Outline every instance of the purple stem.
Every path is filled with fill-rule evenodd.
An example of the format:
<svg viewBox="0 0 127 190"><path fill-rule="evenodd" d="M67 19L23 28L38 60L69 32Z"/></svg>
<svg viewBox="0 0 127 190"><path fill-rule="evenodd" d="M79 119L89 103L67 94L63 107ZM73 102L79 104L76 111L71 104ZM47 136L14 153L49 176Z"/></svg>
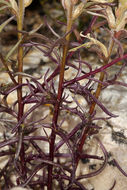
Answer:
<svg viewBox="0 0 127 190"><path fill-rule="evenodd" d="M99 72L102 72L106 69L110 67L120 61L127 58L127 54L123 55L122 57L118 58L117 58L106 65L103 66L95 70L85 74L85 75L75 78L69 81L64 82L64 87L68 87L66 86L73 84L78 81L82 80L90 76L90 75L94 75Z"/></svg>
<svg viewBox="0 0 127 190"><path fill-rule="evenodd" d="M112 186L109 190L113 190L116 184L116 180L114 180L114 182Z"/></svg>
<svg viewBox="0 0 127 190"><path fill-rule="evenodd" d="M98 16L93 16L88 28L87 29L84 33L83 31L83 35L86 35L91 32L92 28L95 24L96 20L97 20Z"/></svg>
<svg viewBox="0 0 127 190"><path fill-rule="evenodd" d="M23 139L25 141L35 140L39 140L48 142L48 139L46 137L42 136L24 136ZM18 140L18 136L17 138L9 140L8 140L1 142L0 143L0 148L5 147L3 146L14 145L14 142L15 144Z"/></svg>
<svg viewBox="0 0 127 190"><path fill-rule="evenodd" d="M122 174L126 177L127 177L127 173L123 170L115 159L113 159L113 161L116 166Z"/></svg>
<svg viewBox="0 0 127 190"><path fill-rule="evenodd" d="M39 103L35 105L29 109L29 111L24 114L19 121L15 127L13 128L12 133L16 132L16 131L18 128L26 118L28 115L41 105L41 103Z"/></svg>

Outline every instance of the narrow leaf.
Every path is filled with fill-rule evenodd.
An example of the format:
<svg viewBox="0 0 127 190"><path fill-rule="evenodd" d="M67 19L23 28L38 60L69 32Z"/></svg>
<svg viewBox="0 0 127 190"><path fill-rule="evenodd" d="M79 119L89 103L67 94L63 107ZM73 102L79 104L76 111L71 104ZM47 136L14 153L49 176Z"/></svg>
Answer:
<svg viewBox="0 0 127 190"><path fill-rule="evenodd" d="M8 53L5 58L6 62L9 58L17 48L21 42L22 41L22 37L15 45Z"/></svg>
<svg viewBox="0 0 127 190"><path fill-rule="evenodd" d="M0 25L0 32L2 32L3 28L12 20L13 20L15 16L13 16Z"/></svg>

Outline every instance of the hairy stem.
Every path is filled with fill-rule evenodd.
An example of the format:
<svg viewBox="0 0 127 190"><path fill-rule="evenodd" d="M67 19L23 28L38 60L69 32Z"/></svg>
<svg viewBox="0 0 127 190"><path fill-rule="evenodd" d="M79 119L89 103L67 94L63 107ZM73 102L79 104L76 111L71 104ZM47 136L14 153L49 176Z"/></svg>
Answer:
<svg viewBox="0 0 127 190"><path fill-rule="evenodd" d="M63 47L63 56L61 62L60 70L59 81L58 90L57 101L54 108L54 111L52 123L52 127L53 129L51 133L51 138L49 154L50 154L50 160L53 161L54 157L54 150L55 140L56 136L55 131L57 128L57 123L59 111L61 100L63 92L64 73L66 61L67 57L68 49L70 38L70 32L66 37L66 43ZM67 26L66 30L67 34L71 29L72 25L72 14L73 6L71 5L67 11ZM48 190L52 190L52 172L53 166L51 165L49 165L48 170Z"/></svg>

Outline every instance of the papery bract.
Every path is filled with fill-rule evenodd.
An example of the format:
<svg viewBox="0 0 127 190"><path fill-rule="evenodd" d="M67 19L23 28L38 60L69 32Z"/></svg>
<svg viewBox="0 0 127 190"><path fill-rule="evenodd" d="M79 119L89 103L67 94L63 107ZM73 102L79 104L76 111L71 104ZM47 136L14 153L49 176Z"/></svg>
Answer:
<svg viewBox="0 0 127 190"><path fill-rule="evenodd" d="M112 27L112 29L115 28L116 22L116 20L111 7L107 6L106 9L107 17L108 23L111 29Z"/></svg>
<svg viewBox="0 0 127 190"><path fill-rule="evenodd" d="M24 6L27 7L32 3L32 0L24 0Z"/></svg>
<svg viewBox="0 0 127 190"><path fill-rule="evenodd" d="M63 0L61 2L63 7L65 8L63 9L68 9L72 4L71 0Z"/></svg>
<svg viewBox="0 0 127 190"><path fill-rule="evenodd" d="M17 16L18 14L18 6L16 1L14 0L10 0L11 6L14 11L16 14Z"/></svg>
<svg viewBox="0 0 127 190"><path fill-rule="evenodd" d="M81 4L77 5L73 12L73 16L72 14L73 20L74 20L79 17L80 14L82 14L84 6L84 3L79 3Z"/></svg>

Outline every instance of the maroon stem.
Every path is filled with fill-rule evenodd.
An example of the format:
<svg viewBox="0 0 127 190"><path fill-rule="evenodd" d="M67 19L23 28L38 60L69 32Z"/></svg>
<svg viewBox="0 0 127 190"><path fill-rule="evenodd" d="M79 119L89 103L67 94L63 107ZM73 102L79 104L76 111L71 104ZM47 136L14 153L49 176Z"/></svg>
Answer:
<svg viewBox="0 0 127 190"><path fill-rule="evenodd" d="M117 58L106 65L103 66L95 70L85 74L79 77L73 79L64 83L64 87L65 87L74 83L75 82L85 79L90 76L93 75L97 74L97 73L101 72L110 67L118 62L122 60L127 59L127 54L123 55L122 57L118 58Z"/></svg>
<svg viewBox="0 0 127 190"><path fill-rule="evenodd" d="M72 25L72 17L73 5L70 3L69 7L67 9L67 24L66 33L68 33L68 35L66 37L66 43L63 47L63 54L60 69L59 81L58 92L56 104L55 104L53 117L52 124L52 129L53 129L51 133L49 156L51 161L55 160L54 159L55 147L55 141L56 135L55 130L57 130L57 124L59 112L60 108L61 100L63 92L64 75L65 66L67 59L68 48L70 39L70 33ZM52 190L52 175L53 165L49 165L48 168L48 190Z"/></svg>
<svg viewBox="0 0 127 190"><path fill-rule="evenodd" d="M54 108L54 113L52 123L52 127L54 130L52 130L51 135L50 148L49 152L50 160L53 161L54 157L54 148L56 135L55 130L56 130L57 128L57 123L59 112L61 101L62 96L63 92L63 88L64 76L65 65L67 54L69 42L68 43L65 47L64 45L63 51L63 55L60 71L59 85L58 90L57 100ZM48 190L52 190L52 171L53 167L54 166L50 165L48 167Z"/></svg>

